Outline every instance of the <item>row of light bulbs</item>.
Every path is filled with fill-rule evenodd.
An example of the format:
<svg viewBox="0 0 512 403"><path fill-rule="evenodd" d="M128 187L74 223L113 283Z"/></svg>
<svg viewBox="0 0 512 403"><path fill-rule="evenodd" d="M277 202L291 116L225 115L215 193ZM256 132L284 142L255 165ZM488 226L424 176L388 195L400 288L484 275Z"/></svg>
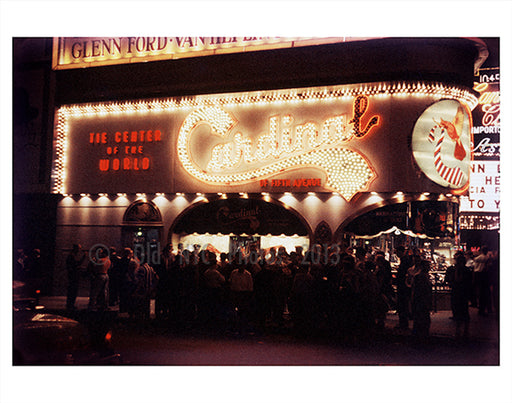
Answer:
<svg viewBox="0 0 512 403"><path fill-rule="evenodd" d="M184 163L184 168L193 173L195 177L205 182L214 183L246 182L267 176L295 166L319 166L324 168L329 172L327 184L330 187L337 190L345 199L349 200L357 192L367 186L369 181L374 176L373 172L364 159L356 152L346 149L331 149L296 156L245 172L220 175L210 174L204 171L200 171L188 161Z"/></svg>
<svg viewBox="0 0 512 403"><path fill-rule="evenodd" d="M101 193L93 194L89 193L67 194L61 195L66 198L71 198L80 196L82 198L102 197L111 198L109 197L126 198L135 196L137 200L150 198L153 194L153 198L164 197L176 197L195 196L201 198L209 198L217 196L221 198L235 197L246 198L252 197L258 195L265 197L278 197L283 196L292 197L305 194L309 196L327 195L330 194L333 196L343 196L338 192L317 192L311 191L302 193L287 192L268 192L250 193L246 192L230 193L219 192L215 193L205 193L201 192L191 193L185 193L181 192L171 193L158 192L149 194L143 193L128 194L128 193ZM449 199L453 199L455 196L449 193L445 194L432 194L428 192L416 193L405 193L401 191L395 192L378 192L372 191L366 193L372 196L378 196L382 198L406 198L404 197L427 198L432 200Z"/></svg>
<svg viewBox="0 0 512 403"><path fill-rule="evenodd" d="M80 104L65 106L59 109L59 112L68 116L99 114L100 115L133 112L164 111L170 109L183 109L200 107L221 106L252 105L257 104L264 105L287 102L307 102L319 100L336 100L342 98L351 98L358 95L375 96L401 96L408 95L441 97L459 100L467 104L472 110L478 103L478 98L468 90L461 87L447 86L441 83L413 82L384 82L355 85L349 85L326 87L316 87L308 89L301 89L266 91L217 95L205 95L186 97L163 99L129 101L125 102L113 102L89 104Z"/></svg>

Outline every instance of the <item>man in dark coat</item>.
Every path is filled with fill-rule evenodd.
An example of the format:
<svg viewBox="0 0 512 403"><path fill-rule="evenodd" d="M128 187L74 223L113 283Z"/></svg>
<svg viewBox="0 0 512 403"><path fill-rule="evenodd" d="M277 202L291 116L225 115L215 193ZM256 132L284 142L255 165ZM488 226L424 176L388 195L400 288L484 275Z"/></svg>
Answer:
<svg viewBox="0 0 512 403"><path fill-rule="evenodd" d="M406 249L402 246L398 246L396 249L396 254L400 259L400 263L397 270L397 310L399 317L399 323L398 327L402 329L406 329L409 327L410 309L410 289L406 284L406 278L409 267L411 267L413 263L407 253Z"/></svg>
<svg viewBox="0 0 512 403"><path fill-rule="evenodd" d="M72 310L76 309L75 304L78 292L79 285L79 281L80 267L83 263L86 257L82 250L80 245L74 244L70 253L66 259L66 266L68 281L67 291L66 310Z"/></svg>

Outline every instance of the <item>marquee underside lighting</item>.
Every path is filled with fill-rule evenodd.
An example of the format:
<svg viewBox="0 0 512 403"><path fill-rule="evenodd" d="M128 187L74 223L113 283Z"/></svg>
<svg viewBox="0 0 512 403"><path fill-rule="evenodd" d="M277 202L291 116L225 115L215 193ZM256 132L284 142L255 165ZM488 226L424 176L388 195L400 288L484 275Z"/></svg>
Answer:
<svg viewBox="0 0 512 403"><path fill-rule="evenodd" d="M350 85L327 87L318 87L303 89L280 90L272 91L261 91L220 95L205 95L160 99L130 101L68 105L60 108L58 112L66 116L126 113L130 112L165 111L172 109L184 109L201 107L218 106L252 105L289 102L312 102L316 100L335 100L341 98L351 98L359 95L374 96L401 96L408 95L432 97L439 99L454 99L467 104L473 110L478 103L478 99L468 90L461 87L449 86L439 83L411 82L385 82L356 85Z"/></svg>

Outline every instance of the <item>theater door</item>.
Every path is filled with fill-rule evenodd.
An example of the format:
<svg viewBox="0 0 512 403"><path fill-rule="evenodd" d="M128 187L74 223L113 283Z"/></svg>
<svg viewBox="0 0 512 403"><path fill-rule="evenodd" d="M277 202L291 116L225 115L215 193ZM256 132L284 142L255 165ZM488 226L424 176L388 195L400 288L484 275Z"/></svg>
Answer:
<svg viewBox="0 0 512 403"><path fill-rule="evenodd" d="M163 225L161 215L159 210L153 203L143 200L139 200L130 205L126 211L123 218L121 246L133 249L135 255L140 258L151 259L158 258L161 250L161 243L163 232Z"/></svg>

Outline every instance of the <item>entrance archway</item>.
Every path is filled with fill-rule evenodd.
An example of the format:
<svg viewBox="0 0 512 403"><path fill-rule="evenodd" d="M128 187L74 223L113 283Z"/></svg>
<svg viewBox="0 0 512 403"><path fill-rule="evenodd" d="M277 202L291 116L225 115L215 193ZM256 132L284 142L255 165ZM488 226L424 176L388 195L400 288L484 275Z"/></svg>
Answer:
<svg viewBox="0 0 512 403"><path fill-rule="evenodd" d="M121 242L123 247L128 247L133 249L135 254L142 258L150 256L158 255L160 250L159 246L162 238L163 227L162 216L158 208L154 203L144 200L137 200L128 207L123 217L122 230L122 238Z"/></svg>
<svg viewBox="0 0 512 403"><path fill-rule="evenodd" d="M339 240L342 236L349 237L352 245L364 246L369 249L375 248L388 253L390 257L394 252L396 246L400 245L425 250L434 263L447 261L451 263L452 257L452 249L456 246L457 240L458 205L451 201L427 200L419 200L411 199L403 202L388 204L363 211L359 215L348 220L337 229L335 236Z"/></svg>

